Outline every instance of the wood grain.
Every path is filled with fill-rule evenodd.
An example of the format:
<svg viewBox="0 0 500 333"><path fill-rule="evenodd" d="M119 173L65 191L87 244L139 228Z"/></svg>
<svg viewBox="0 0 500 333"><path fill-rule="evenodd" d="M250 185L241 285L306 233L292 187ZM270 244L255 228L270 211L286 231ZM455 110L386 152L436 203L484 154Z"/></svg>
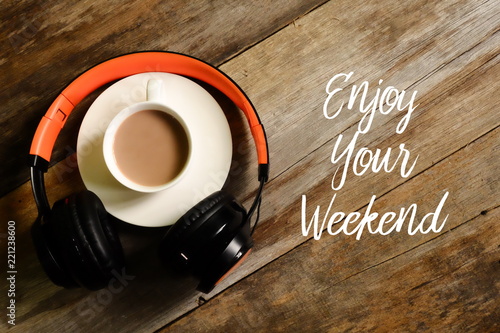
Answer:
<svg viewBox="0 0 500 333"><path fill-rule="evenodd" d="M190 54L217 65L243 51L319 5L325 1L262 1L258 4L229 1L216 5L211 1L147 1L109 2L81 1L75 3L68 1L48 2L36 1L20 1L3 4L0 13L0 28L2 32L2 46L0 50L0 71L3 85L0 95L3 110L0 114L1 141L0 152L1 165L0 196L5 194L29 178L26 159L36 126L54 98L71 80L88 68L107 59L126 53L145 50L167 50ZM53 154L52 161L56 162L65 158L75 149L78 129L85 112L97 94L93 94L79 105L65 127Z"/></svg>
<svg viewBox="0 0 500 333"><path fill-rule="evenodd" d="M410 6L389 0L370 3L352 0L329 2L295 21L285 28L256 43L220 66L243 87L255 104L266 127L271 150L271 180L266 188L261 221L254 238L256 244L253 255L209 296L194 292L194 281L171 276L161 268L155 254L161 230L119 225L129 261L127 273L134 277L120 293L90 293L80 290L63 290L51 285L41 271L32 248L28 230L36 214L28 183L0 198L0 215L17 221L20 259L19 292L19 324L10 331L52 332L56 327L71 331L151 331L173 322L165 331L269 331L358 331L417 330L494 331L496 312L488 310L498 296L498 283L489 276L498 275L497 251L498 236L493 237L498 219L499 160L498 127L499 24L499 10L494 1L414 1ZM359 242L352 236L324 236L318 241L302 236L300 224L300 198L306 193L309 208L327 205L333 193L329 185L336 167L329 161L333 146L339 134L352 139L361 116L358 112L344 110L334 121L322 117L326 83L335 73L355 71L351 81L340 85L339 101L347 99L351 86L367 80L373 88L383 78L383 85L418 92L417 107L406 130L397 136L394 129L403 114L376 115L371 131L359 138L359 146L386 149L403 143L420 159L408 180L395 173L379 173L355 177L350 173L335 202L335 210L348 212L365 210L372 195L376 195L376 211L396 211L417 201L419 209L417 219L434 208L445 191L451 192L442 212L450 216L443 233L411 236L404 232L383 236L365 233ZM229 119L234 132L236 155L227 188L248 206L255 189L255 152L243 120L240 114ZM82 187L74 161L70 157L51 168L47 176L48 192L51 202ZM82 33L78 28L64 36L77 36ZM64 75L66 64L51 76ZM112 52L112 48L103 47L102 52ZM87 48L81 53L92 58ZM194 30L201 23L191 22Z"/></svg>

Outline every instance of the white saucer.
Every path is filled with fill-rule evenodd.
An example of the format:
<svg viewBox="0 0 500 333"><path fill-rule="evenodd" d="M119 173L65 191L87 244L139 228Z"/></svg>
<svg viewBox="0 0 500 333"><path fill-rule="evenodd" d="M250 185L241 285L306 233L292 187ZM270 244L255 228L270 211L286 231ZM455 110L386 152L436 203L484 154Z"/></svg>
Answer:
<svg viewBox="0 0 500 333"><path fill-rule="evenodd" d="M77 155L80 174L87 189L97 194L108 212L121 220L136 225L154 227L170 225L174 223L189 209L210 194L221 189L228 175L232 156L232 141L228 122L220 106L206 90L189 79L173 74L152 72L130 76L115 83L105 90L92 104L86 114L79 131L77 146ZM120 184L111 174L105 164L102 147L104 134L108 125L117 113L130 105L146 100L146 85L148 80L154 78L163 80L165 104L179 113L192 133L192 161L181 180L168 189L154 193L143 193L134 191Z"/></svg>

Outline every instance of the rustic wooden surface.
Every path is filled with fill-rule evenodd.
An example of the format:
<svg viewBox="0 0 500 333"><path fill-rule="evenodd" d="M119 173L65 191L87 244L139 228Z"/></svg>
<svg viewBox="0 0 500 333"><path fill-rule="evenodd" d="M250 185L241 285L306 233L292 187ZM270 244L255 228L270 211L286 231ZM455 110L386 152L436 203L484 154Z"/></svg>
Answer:
<svg viewBox="0 0 500 333"><path fill-rule="evenodd" d="M31 3L23 1L1 7L2 47L0 54L2 80L0 124L2 129L0 197L1 235L5 235L8 220L16 220L16 326L1 324L11 332L97 331L146 332L179 332L280 331L284 332L365 331L496 332L500 330L499 194L500 180L499 82L500 8L498 1L391 1L331 1L261 2L257 5L225 2L197 1L185 6L182 1L113 3L85 2ZM146 229L120 224L120 231L129 262L127 272L132 278L120 293L63 290L49 283L36 260L28 230L36 215L23 158L35 127L50 101L69 80L90 65L115 55L144 49L161 49L189 53L216 64L238 82L252 99L266 128L271 149L272 177L267 185L253 253L245 263L208 296L194 291L194 280L173 278L163 270L155 255L162 229ZM409 178L402 178L397 171L372 173L357 177L350 172L343 188L335 192L329 186L337 166L330 162L333 147L340 133L348 141L354 136L362 114L345 108L335 119L325 119L322 109L326 98L325 87L334 74L352 72L349 82L338 84L343 90L335 98L347 101L352 85L369 81L372 97L381 78L380 88L392 86L409 93L417 90L416 107L403 134L394 134L403 113L376 114L369 132L358 137L357 147L396 149L402 142L418 160ZM377 196L372 210L381 214L417 204L417 220L435 209L445 192L450 193L440 215L449 217L439 233L409 235L405 229L385 235L364 233L360 239L343 234L332 236L325 231L319 241L301 234L301 196L306 194L308 218L319 205L321 220L333 194L338 193L331 211L365 212L372 195ZM227 186L247 207L255 190L255 154L243 119L224 98L214 92L224 107L233 131L235 159ZM50 202L83 187L72 152L79 123L95 94L80 105L58 142L54 162L46 177ZM2 301L7 293L6 284L1 287ZM6 267L6 254L2 254L2 267Z"/></svg>

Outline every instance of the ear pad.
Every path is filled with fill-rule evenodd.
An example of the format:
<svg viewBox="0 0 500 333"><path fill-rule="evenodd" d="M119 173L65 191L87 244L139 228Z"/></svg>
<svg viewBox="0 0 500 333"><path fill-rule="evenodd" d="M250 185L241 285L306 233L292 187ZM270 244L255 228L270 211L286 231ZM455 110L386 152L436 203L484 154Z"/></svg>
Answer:
<svg viewBox="0 0 500 333"><path fill-rule="evenodd" d="M49 224L40 218L36 220L31 229L31 233L35 249L39 260L45 272L50 279L54 283L59 286L62 286L66 288L72 288L78 286L69 273L65 271L61 265L62 260L60 257L56 258L55 253L59 251L56 248L56 244L53 239L52 234L48 229Z"/></svg>
<svg viewBox="0 0 500 333"><path fill-rule="evenodd" d="M53 282L66 288L80 286L94 291L105 287L113 276L113 272L118 275L124 266L124 257L122 247L116 232L108 220L108 215L102 203L95 194L89 191L83 191L55 203L48 219L45 224L41 226L41 231L34 228L34 238L42 265Z"/></svg>
<svg viewBox="0 0 500 333"><path fill-rule="evenodd" d="M200 280L198 291L209 292L215 284L252 247L249 224L246 220L247 214L246 210L237 202L233 196L223 191L219 191L212 194L192 208L171 227L160 244L160 256L164 264L179 271L190 272Z"/></svg>

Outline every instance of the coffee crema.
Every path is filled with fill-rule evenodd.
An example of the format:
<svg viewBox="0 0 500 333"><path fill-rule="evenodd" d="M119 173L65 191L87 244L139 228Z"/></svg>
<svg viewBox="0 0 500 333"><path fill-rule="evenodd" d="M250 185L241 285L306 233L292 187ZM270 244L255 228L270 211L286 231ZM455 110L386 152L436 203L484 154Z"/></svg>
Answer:
<svg viewBox="0 0 500 333"><path fill-rule="evenodd" d="M113 151L116 164L123 175L134 183L145 186L160 186L173 180L182 170L187 162L189 154L189 141L183 126L172 116L160 110L143 110L128 117L119 127L116 132L113 144Z"/></svg>

